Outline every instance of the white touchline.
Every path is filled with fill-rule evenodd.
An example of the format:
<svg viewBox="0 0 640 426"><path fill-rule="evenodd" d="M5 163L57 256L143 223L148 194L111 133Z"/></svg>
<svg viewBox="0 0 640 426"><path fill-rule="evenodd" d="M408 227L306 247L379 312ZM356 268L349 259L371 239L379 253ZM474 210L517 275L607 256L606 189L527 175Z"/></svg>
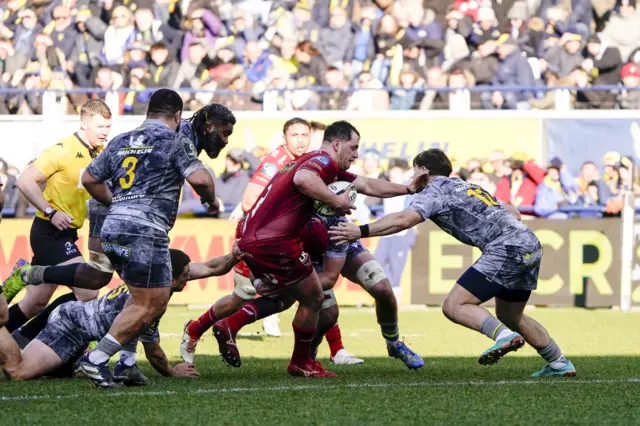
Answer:
<svg viewBox="0 0 640 426"><path fill-rule="evenodd" d="M341 389L389 388L400 386L417 388L471 386L537 385L567 385L584 384L588 385L609 384L640 383L640 378L614 379L575 379L569 378L561 379L554 379L509 380L493 381L486 381L482 380L472 381L451 381L429 382L397 383L359 383L336 385L300 385L265 387L250 387L198 389L186 392L170 391L123 391L109 392L102 391L92 394L40 395L2 396L0 401L29 401L46 400L85 399L95 397L127 397L138 396L142 397L157 396L214 394L231 393L246 393L270 391L294 391L315 390L319 391Z"/></svg>

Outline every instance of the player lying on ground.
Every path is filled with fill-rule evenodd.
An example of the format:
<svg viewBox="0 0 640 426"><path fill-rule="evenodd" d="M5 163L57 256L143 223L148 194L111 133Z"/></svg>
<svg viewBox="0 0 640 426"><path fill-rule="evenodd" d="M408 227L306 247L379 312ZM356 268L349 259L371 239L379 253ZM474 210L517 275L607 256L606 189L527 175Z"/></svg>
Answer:
<svg viewBox="0 0 640 426"><path fill-rule="evenodd" d="M4 330L0 332L0 359L4 360L3 370L8 378L18 380L27 380L51 374L57 370L69 371L75 360L80 358L91 341L99 340L107 334L116 317L125 307L130 296L126 285L122 284L99 299L87 302L67 302L53 308L52 312L47 312L48 321L45 327L26 347L21 356L17 342ZM183 291L188 280L227 274L242 257L235 246L233 253L213 259L205 263L190 263L189 257L182 251L171 249L172 280L171 293ZM140 337L147 359L156 371L165 376L199 376L192 364L185 363L171 367L165 354L160 345L160 338L156 323ZM141 373L136 364L136 344L127 351L123 351L114 371L114 378L128 385L148 385L148 379ZM24 328L30 327L29 322Z"/></svg>
<svg viewBox="0 0 640 426"><path fill-rule="evenodd" d="M311 358L311 344L316 332L318 317L323 301L322 286L299 237L301 231L314 214L314 199L331 207L338 214L348 214L353 207L349 201L347 192L339 196L332 192L326 185L337 180L352 182L358 191L364 194L384 198L413 193L422 185L426 175L417 175L409 186L399 185L384 181L356 176L346 171L357 157L360 137L355 127L344 121L338 121L327 127L321 149L302 156L299 160L283 168L269 183L254 206L239 224L242 236L238 243L241 250L248 255L245 260L255 278L254 285L258 294L265 296L245 305L242 311L254 310L254 317L265 317L281 310L285 301L293 299L299 302L298 309L293 322L295 341L294 349L288 372L293 375L308 377L330 377L335 376ZM223 357L231 365L240 365L239 353L234 340L237 330L222 320L222 327L213 327Z"/></svg>
<svg viewBox="0 0 640 426"><path fill-rule="evenodd" d="M549 376L576 376L576 370L572 363L563 356L561 350L543 326L523 312L532 291L536 289L540 264L543 252L540 242L533 232L519 221L519 213L511 205L503 205L480 187L449 176L452 170L451 162L442 150L430 149L419 154L414 160L415 173L428 171L430 175L428 187L415 197L408 208L401 212L389 215L371 224L359 226L345 222L330 230L331 237L335 242L344 243L362 238L394 234L430 219L442 229L464 243L478 248L483 252L479 260L461 276L444 301L443 312L451 321L478 331L497 342L483 353L478 360L482 364L493 364L506 354L523 346L526 340L549 363L533 375L538 377ZM496 303L496 318L480 305L493 298Z"/></svg>
<svg viewBox="0 0 640 426"><path fill-rule="evenodd" d="M76 264L85 263L76 244L78 232L85 220L89 195L79 183L82 172L102 149L111 128L111 112L106 104L99 100L89 100L82 105L80 113L80 128L76 133L61 140L46 150L28 167L22 173L16 184L23 195L37 210L37 215L32 224L29 243L34 254L32 264L43 266ZM52 283L28 288L25 297L10 308L8 327L10 331L15 330L45 308L56 288L55 280ZM97 297L97 292L71 286L80 300L90 300ZM14 289L3 284L3 292L9 302L15 295L21 288Z"/></svg>
<svg viewBox="0 0 640 426"><path fill-rule="evenodd" d="M287 121L283 127L283 143L263 159L244 192L241 205L242 215L251 209L262 192L272 179L280 170L306 153L310 144L311 132L311 125L304 119L296 117ZM234 269L234 289L233 293L220 299L196 320L190 321L185 325L181 347L181 353L185 361L192 362L194 357L197 344L204 333L212 327L215 322L232 314L240 309L246 301L256 298L256 292L251 281L249 267L242 261ZM337 364L355 364L364 362L349 353L342 344L341 332L337 324L325 334L331 350L331 360ZM268 335L280 335L276 314L263 319L263 328Z"/></svg>
<svg viewBox="0 0 640 426"><path fill-rule="evenodd" d="M89 209L90 228L88 245L90 258L88 263L76 263L71 265L57 266L33 266L22 259L17 261L12 273L3 284L9 302L27 285L40 285L44 283L49 283L65 285L76 288L96 290L101 288L108 284L113 277L114 270L108 258L104 253L101 245L100 236L101 226L96 226L94 219L99 218L102 223L109 208L92 199L89 203ZM179 133L193 142L198 156L204 150L210 158L217 158L220 152L228 143L228 139L232 133L236 120L232 112L224 106L219 104L210 104L197 111L190 119L180 121ZM107 182L111 191L111 182ZM212 204L217 205L217 199Z"/></svg>

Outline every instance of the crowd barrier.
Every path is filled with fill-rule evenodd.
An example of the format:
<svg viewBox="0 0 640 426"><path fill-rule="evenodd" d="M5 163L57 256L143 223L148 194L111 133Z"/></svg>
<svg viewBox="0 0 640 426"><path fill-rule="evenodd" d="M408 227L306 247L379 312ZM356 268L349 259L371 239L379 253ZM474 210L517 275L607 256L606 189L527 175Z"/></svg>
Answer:
<svg viewBox="0 0 640 426"><path fill-rule="evenodd" d="M619 218L604 219L578 219L569 221L533 220L526 222L543 243L544 253L538 289L530 300L535 305L601 307L620 306L626 293L629 306L640 305L640 224L623 230L623 220ZM460 243L428 221L416 228L417 238L402 274L400 285L402 292L401 304L441 305L444 297L456 280L480 255L480 251ZM171 247L185 251L195 263L228 253L233 243L235 228L229 221L212 219L179 219L171 233ZM17 219L3 222L0 228L0 276L5 277L19 258L31 259L32 254L29 245L29 231L32 220ZM190 282L185 290L172 298L172 304L210 304L233 290L233 272L223 276ZM368 305L373 300L357 285L342 278L336 288L337 299L344 305ZM78 244L86 259L87 229L86 225L80 232ZM363 239L370 251L375 251L380 239ZM109 288L120 283L115 277ZM625 242L625 232L633 234Z"/></svg>

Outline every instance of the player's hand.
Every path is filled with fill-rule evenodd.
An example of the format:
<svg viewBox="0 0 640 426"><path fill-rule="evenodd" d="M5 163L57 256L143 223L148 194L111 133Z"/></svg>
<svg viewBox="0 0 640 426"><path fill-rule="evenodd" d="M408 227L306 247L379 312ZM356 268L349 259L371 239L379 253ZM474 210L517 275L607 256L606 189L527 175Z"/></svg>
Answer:
<svg viewBox="0 0 640 426"><path fill-rule="evenodd" d="M427 185L429 177L429 171L425 168L421 168L420 170L416 170L416 172L413 177L411 181L407 186L408 192L412 194L415 194L425 189Z"/></svg>
<svg viewBox="0 0 640 426"><path fill-rule="evenodd" d="M65 230L69 228L73 221L73 217L63 212L57 211L51 219L51 223L59 230Z"/></svg>
<svg viewBox="0 0 640 426"><path fill-rule="evenodd" d="M246 255L246 253L240 250L238 246L237 240L235 240L232 249L232 255L235 259L240 260L244 259Z"/></svg>
<svg viewBox="0 0 640 426"><path fill-rule="evenodd" d="M342 222L338 224L331 227L328 232L332 243L339 245L347 243L358 240L361 236L360 228L356 225L350 222Z"/></svg>
<svg viewBox="0 0 640 426"><path fill-rule="evenodd" d="M186 363L181 363L176 365L172 370L172 375L175 377L199 377L200 375L193 365L194 364Z"/></svg>
<svg viewBox="0 0 640 426"><path fill-rule="evenodd" d="M203 203L206 207L207 208L206 213L208 215L215 215L219 213L220 211L220 203L218 198L216 198L210 203Z"/></svg>
<svg viewBox="0 0 640 426"><path fill-rule="evenodd" d="M345 215L350 215L352 210L356 210L356 206L350 202L349 197L349 191L345 191L345 192L337 197L338 201L333 207L340 212Z"/></svg>

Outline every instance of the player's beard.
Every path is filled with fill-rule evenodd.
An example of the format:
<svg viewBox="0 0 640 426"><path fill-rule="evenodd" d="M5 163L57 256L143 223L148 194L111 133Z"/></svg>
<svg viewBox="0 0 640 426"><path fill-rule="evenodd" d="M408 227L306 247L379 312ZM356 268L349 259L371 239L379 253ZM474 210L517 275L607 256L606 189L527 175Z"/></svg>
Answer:
<svg viewBox="0 0 640 426"><path fill-rule="evenodd" d="M219 132L215 129L205 136L205 148L207 153L210 158L217 158L222 150L226 145Z"/></svg>

